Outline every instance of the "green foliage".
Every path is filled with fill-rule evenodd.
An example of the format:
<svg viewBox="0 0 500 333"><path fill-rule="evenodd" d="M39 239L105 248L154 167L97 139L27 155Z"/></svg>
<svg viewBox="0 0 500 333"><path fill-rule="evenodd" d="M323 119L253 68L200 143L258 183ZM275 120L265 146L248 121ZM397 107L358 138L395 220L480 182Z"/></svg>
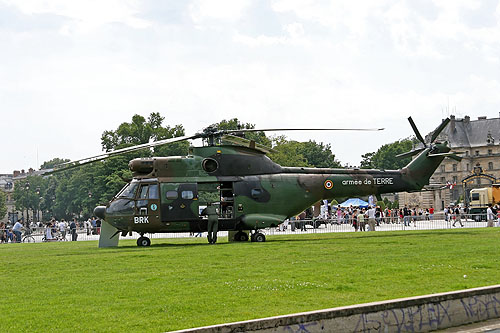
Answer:
<svg viewBox="0 0 500 333"><path fill-rule="evenodd" d="M7 212L7 208L6 204L7 196L1 189L0 191L0 219L3 219Z"/></svg>
<svg viewBox="0 0 500 333"><path fill-rule="evenodd" d="M331 206L333 207L334 206L338 206L339 204L337 200L335 199L334 198L331 202Z"/></svg>
<svg viewBox="0 0 500 333"><path fill-rule="evenodd" d="M360 164L361 168L365 168L366 169L370 168L390 170L396 170L401 168L407 165L411 161L411 157L401 158L396 158L396 155L409 151L412 149L414 141L409 138L405 139L399 140L392 143L383 145L375 152L367 153L362 156L362 160Z"/></svg>
<svg viewBox="0 0 500 333"><path fill-rule="evenodd" d="M2 332L161 332L343 306L492 285L500 281L500 272L497 268L500 257L499 232L485 227L458 230L357 233L314 234L281 236L268 236L269 241L264 243L224 243L214 246L207 245L204 238L154 240L150 248L137 248L134 240L122 240L120 248L98 249L95 241L23 244L2 247L1 285L5 291L0 302ZM47 317L47 308L55 315ZM256 258L264 259L255 264ZM19 288L20 280L25 287Z"/></svg>
<svg viewBox="0 0 500 333"><path fill-rule="evenodd" d="M384 201L377 201L376 205L380 207L382 211L386 208L386 205Z"/></svg>
<svg viewBox="0 0 500 333"><path fill-rule="evenodd" d="M288 141L285 136L281 136L274 138L274 144L273 148L276 152L269 155L270 158L277 163L283 166L309 167L332 168L340 168L341 166L340 162L336 160L329 144L326 145L310 140L306 142Z"/></svg>
<svg viewBox="0 0 500 333"><path fill-rule="evenodd" d="M53 166L59 165L66 162L68 162L71 160L67 159L55 158L51 160L44 162L40 167L40 169L50 169L55 167Z"/></svg>
<svg viewBox="0 0 500 333"><path fill-rule="evenodd" d="M16 203L16 209L20 210L24 210L24 209L33 211L37 210L41 203L41 194L44 192L45 184L42 177L38 176L29 176L16 182L14 187L13 198Z"/></svg>

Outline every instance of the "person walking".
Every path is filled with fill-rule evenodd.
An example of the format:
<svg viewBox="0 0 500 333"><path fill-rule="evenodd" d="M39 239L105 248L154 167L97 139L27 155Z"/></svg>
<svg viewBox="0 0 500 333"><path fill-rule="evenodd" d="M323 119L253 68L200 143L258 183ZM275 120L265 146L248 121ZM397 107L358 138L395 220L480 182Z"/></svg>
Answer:
<svg viewBox="0 0 500 333"><path fill-rule="evenodd" d="M455 206L454 212L455 216L454 217L454 221L452 225L454 227L457 222L459 223L462 228L464 226L461 221L461 215L458 205L456 208Z"/></svg>

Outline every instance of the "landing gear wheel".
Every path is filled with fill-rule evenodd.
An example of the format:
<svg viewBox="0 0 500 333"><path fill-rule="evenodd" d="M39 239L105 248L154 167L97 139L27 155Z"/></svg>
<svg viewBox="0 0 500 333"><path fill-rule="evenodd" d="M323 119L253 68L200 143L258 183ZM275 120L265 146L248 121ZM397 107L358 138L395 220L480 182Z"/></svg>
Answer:
<svg viewBox="0 0 500 333"><path fill-rule="evenodd" d="M253 235L254 241L257 242L265 242L266 238L264 234L260 233L257 233Z"/></svg>
<svg viewBox="0 0 500 333"><path fill-rule="evenodd" d="M138 246L150 246L151 242L149 238L147 237L142 236L138 238L137 243Z"/></svg>
<svg viewBox="0 0 500 333"><path fill-rule="evenodd" d="M243 242L248 241L248 234L244 232L240 231L234 235L234 240L239 242Z"/></svg>

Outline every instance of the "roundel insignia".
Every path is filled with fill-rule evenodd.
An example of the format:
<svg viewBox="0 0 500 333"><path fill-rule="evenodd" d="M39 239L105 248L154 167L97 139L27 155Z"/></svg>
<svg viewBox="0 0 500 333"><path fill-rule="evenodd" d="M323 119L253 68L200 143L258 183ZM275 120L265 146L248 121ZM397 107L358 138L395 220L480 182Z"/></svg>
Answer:
<svg viewBox="0 0 500 333"><path fill-rule="evenodd" d="M326 180L324 183L324 185L325 189L329 190L333 188L333 181L330 180Z"/></svg>
<svg viewBox="0 0 500 333"><path fill-rule="evenodd" d="M157 206L156 204L152 204L150 207L152 211L156 211L158 207Z"/></svg>

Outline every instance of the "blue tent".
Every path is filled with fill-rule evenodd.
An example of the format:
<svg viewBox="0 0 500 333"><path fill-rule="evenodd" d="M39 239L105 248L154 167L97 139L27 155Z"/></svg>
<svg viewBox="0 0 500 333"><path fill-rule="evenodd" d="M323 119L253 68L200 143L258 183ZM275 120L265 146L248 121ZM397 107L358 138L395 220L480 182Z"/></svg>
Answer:
<svg viewBox="0 0 500 333"><path fill-rule="evenodd" d="M349 207L351 206L356 207L360 207L365 208L369 206L369 203L358 198L351 198L340 204L341 207Z"/></svg>

